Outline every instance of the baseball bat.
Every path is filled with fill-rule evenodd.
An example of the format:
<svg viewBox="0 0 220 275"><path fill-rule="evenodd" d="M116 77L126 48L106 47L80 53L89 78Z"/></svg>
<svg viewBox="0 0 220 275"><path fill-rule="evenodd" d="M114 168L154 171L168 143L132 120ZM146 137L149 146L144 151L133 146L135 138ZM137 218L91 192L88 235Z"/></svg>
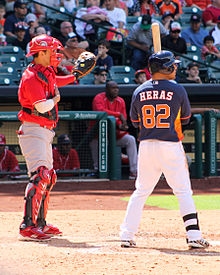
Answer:
<svg viewBox="0 0 220 275"><path fill-rule="evenodd" d="M160 31L159 24L157 23L152 23L152 27L151 25L152 30L153 44L154 49L154 53L158 53L157 52L161 51L161 42Z"/></svg>

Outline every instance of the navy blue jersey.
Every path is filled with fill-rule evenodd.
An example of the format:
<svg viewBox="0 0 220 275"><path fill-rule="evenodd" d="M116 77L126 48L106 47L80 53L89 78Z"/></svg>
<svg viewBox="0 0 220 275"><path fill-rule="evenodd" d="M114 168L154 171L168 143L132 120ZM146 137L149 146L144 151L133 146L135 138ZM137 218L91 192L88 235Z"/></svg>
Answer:
<svg viewBox="0 0 220 275"><path fill-rule="evenodd" d="M188 124L191 114L191 110L189 100L186 91L183 86L177 84L173 81L165 80L149 80L142 84L134 91L130 111L130 116L134 127L140 127L140 140L153 139L176 142L183 139L182 128L181 124Z"/></svg>

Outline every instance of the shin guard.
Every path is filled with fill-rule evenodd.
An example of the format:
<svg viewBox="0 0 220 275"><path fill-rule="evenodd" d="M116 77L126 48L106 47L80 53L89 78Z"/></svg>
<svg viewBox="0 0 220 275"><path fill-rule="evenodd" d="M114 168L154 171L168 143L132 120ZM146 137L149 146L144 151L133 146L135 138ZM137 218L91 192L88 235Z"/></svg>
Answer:
<svg viewBox="0 0 220 275"><path fill-rule="evenodd" d="M39 212L37 222L37 226L41 227L42 229L46 224L46 219L48 208L49 200L49 196L50 192L55 184L56 184L57 178L56 173L54 169L52 169L49 171L50 175L50 183L48 184L46 189L43 195L42 200L41 206Z"/></svg>
<svg viewBox="0 0 220 275"><path fill-rule="evenodd" d="M25 191L25 201L26 199L25 206L24 223L26 226L37 225L37 219L39 212L42 200L42 198L50 181L50 176L49 172L47 168L43 166L40 166L37 170L36 172L32 173L32 175L28 184Z"/></svg>

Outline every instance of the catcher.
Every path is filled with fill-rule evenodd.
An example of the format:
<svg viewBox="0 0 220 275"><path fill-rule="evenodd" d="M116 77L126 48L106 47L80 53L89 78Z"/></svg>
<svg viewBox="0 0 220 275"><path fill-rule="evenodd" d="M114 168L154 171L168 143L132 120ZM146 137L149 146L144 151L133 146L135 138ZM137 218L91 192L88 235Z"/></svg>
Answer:
<svg viewBox="0 0 220 275"><path fill-rule="evenodd" d="M64 76L56 76L55 71L62 59L62 54L58 53L63 47L59 40L44 34L34 37L30 43L30 51L26 56L33 56L33 62L27 67L22 76L19 87L18 96L19 101L22 107L18 115L19 119L22 123L18 132L19 143L27 165L28 173L30 178L25 191L25 201L24 218L19 228L19 232L23 239L41 241L49 240L53 235L60 235L63 233L56 227L46 223L46 218L49 200L49 194L56 182L56 174L53 168L52 147L52 143L55 133L53 129L56 125L58 121L58 103L60 99L59 87L66 85L89 73L95 65L96 60L94 55L88 51L81 54L76 62L72 75Z"/></svg>

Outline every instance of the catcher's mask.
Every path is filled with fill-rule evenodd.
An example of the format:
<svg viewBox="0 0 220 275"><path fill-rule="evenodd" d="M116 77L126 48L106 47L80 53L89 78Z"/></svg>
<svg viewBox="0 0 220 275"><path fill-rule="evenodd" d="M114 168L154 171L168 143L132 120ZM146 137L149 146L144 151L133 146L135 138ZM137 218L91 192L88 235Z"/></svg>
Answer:
<svg viewBox="0 0 220 275"><path fill-rule="evenodd" d="M63 57L63 54L59 53L57 53L58 50L62 50L64 48L63 47L60 41L57 39L45 34L44 34L34 37L31 41L29 47L30 51L29 52L26 56L27 57L31 56L40 51L49 49L51 53L50 61L50 65L56 68L59 64L61 61Z"/></svg>

